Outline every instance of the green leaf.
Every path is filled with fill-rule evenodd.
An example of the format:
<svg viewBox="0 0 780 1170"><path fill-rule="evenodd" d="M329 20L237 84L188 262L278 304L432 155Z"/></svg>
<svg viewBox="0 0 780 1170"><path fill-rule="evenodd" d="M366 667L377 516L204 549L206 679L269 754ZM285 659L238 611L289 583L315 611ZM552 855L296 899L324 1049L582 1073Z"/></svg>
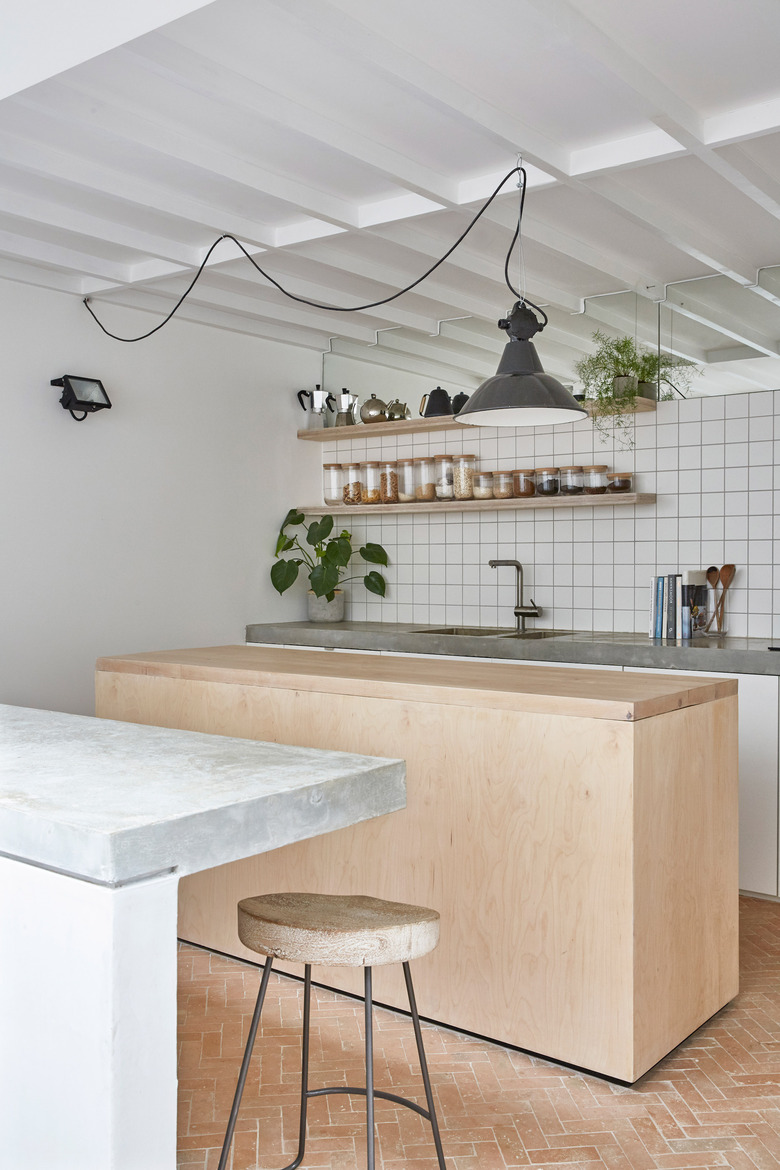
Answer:
<svg viewBox="0 0 780 1170"><path fill-rule="evenodd" d="M363 578L364 584L367 590L380 596L384 597L386 593L386 582L384 577L377 571L372 571Z"/></svg>
<svg viewBox="0 0 780 1170"><path fill-rule="evenodd" d="M294 508L290 509L281 526L280 533L289 524L297 525L303 523L305 517L304 513Z"/></svg>
<svg viewBox="0 0 780 1170"><path fill-rule="evenodd" d="M311 546L322 544L332 532L334 522L332 516L326 515L319 521L315 521L309 526L307 536L307 543Z"/></svg>
<svg viewBox="0 0 780 1170"><path fill-rule="evenodd" d="M327 563L342 567L346 567L352 556L352 548L350 538L343 535L332 539L326 547L324 559Z"/></svg>
<svg viewBox="0 0 780 1170"><path fill-rule="evenodd" d="M277 557L283 552L287 551L295 545L295 538L287 538L284 533L280 531L277 541L275 554Z"/></svg>
<svg viewBox="0 0 780 1170"><path fill-rule="evenodd" d="M377 564L388 565L388 555L381 545L374 543L369 543L359 549L361 557L368 562Z"/></svg>
<svg viewBox="0 0 780 1170"><path fill-rule="evenodd" d="M312 571L309 575L309 580L313 591L317 597L326 596L334 591L339 583L339 569L334 565L322 561Z"/></svg>
<svg viewBox="0 0 780 1170"><path fill-rule="evenodd" d="M294 583L298 576L300 561L296 559L280 560L273 565L270 571L271 580L275 589L281 594L289 588Z"/></svg>

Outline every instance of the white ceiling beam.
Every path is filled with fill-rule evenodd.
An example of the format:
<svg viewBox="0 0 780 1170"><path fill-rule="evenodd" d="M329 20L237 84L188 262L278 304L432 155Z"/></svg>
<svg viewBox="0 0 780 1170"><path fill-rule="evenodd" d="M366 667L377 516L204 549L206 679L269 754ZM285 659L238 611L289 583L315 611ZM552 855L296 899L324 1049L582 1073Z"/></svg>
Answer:
<svg viewBox="0 0 780 1170"><path fill-rule="evenodd" d="M721 145L764 135L780 129L780 97L775 97L766 101L734 108L704 119L703 136L704 142L710 146Z"/></svg>
<svg viewBox="0 0 780 1170"><path fill-rule="evenodd" d="M223 310L213 306L204 306L186 301L172 321L190 322L318 351L323 351L329 348L330 335L325 331L297 328L283 322L271 321ZM152 314L156 317L164 317L171 307L170 299L153 291L145 289L129 289L115 292L110 302L104 302L110 313L101 312L101 319L107 328L121 336L127 332L119 315L110 311L114 308L131 308Z"/></svg>
<svg viewBox="0 0 780 1170"><path fill-rule="evenodd" d="M83 211L76 207L0 188L0 214L12 215L24 221L26 225L52 227L87 238L134 251L183 266L197 268L202 260L205 249L195 248L112 220L108 220Z"/></svg>
<svg viewBox="0 0 780 1170"><path fill-rule="evenodd" d="M434 383L444 381L450 386L460 387L471 393L484 379L477 375L470 374L459 367L449 365L444 354L441 360L433 361L389 349L381 345L370 347L362 347L339 338L333 338L331 352L337 355L351 358L355 360L422 376L431 379Z"/></svg>
<svg viewBox="0 0 780 1170"><path fill-rule="evenodd" d="M352 159L359 159L389 182L433 201L452 206L459 201L457 183L384 144L373 134L365 134L357 116L345 116L343 109L329 113L324 105L314 109L301 103L293 81L276 76L273 90L238 72L231 61L220 59L218 45L205 57L168 36L161 34L112 54L112 66L117 57L153 72L179 87L197 94L210 102L222 104L228 114L232 110L248 111L267 124L304 135ZM178 35L187 35L184 28Z"/></svg>
<svg viewBox="0 0 780 1170"><path fill-rule="evenodd" d="M0 253L10 257L60 268L70 272L75 271L81 274L95 276L110 280L118 284L124 284L129 280L129 266L77 250L53 244L47 241L21 236L17 233L0 230Z"/></svg>
<svg viewBox="0 0 780 1170"><path fill-rule="evenodd" d="M213 233L215 238L227 229L247 243L267 247L275 244L273 228L231 212L227 227L225 210L182 191L176 191L142 179L137 172L131 174L117 171L79 155L42 141L0 130L0 157L5 165L68 184L74 192L92 191L163 214Z"/></svg>
<svg viewBox="0 0 780 1170"><path fill-rule="evenodd" d="M510 161L520 149L524 157L556 177L564 176L568 163L567 154L560 144L540 133L532 124L480 98L464 86L434 69L422 59L399 48L323 0L270 0L289 22L298 26L307 37L316 36L319 42L344 59L354 58L370 66L372 71L387 78L428 105L473 128L507 151Z"/></svg>
<svg viewBox="0 0 780 1170"><path fill-rule="evenodd" d="M73 294L79 296L83 296L82 278L77 275L56 270L30 263L0 257L0 278L15 282Z"/></svg>
<svg viewBox="0 0 780 1170"><path fill-rule="evenodd" d="M68 126L82 126L92 133L98 131L141 147L168 160L173 159L198 172L211 173L255 192L259 191L288 205L297 214L306 214L344 228L358 226L357 208L344 200L304 183L260 166L249 159L236 156L202 137L195 141L190 127L179 126L158 112L152 120L144 106L109 102L105 93L96 93L72 76L67 82L51 82L44 97L35 91L15 99L17 104ZM57 100L52 102L52 86Z"/></svg>
<svg viewBox="0 0 780 1170"><path fill-rule="evenodd" d="M734 345L708 349L705 353L704 361L708 364L718 364L755 359L756 355L755 349L742 345Z"/></svg>
<svg viewBox="0 0 780 1170"><path fill-rule="evenodd" d="M731 313L696 296L686 289L669 285L667 289L664 304L676 312L710 328L740 344L748 346L754 350L771 357L780 356L780 341L765 335L748 324L735 313Z"/></svg>
<svg viewBox="0 0 780 1170"><path fill-rule="evenodd" d="M6 10L0 47L0 99L27 88L134 38L139 37L167 23L205 6L211 0L133 0L132 4L107 4L102 0L80 0L76 3L63 4L60 0L27 0Z"/></svg>
<svg viewBox="0 0 780 1170"><path fill-rule="evenodd" d="M424 358L434 362L438 361L461 369L483 379L495 372L496 357L479 350L471 350L460 344L447 344L440 339L430 338L423 339L388 331L381 331L378 343L379 347Z"/></svg>

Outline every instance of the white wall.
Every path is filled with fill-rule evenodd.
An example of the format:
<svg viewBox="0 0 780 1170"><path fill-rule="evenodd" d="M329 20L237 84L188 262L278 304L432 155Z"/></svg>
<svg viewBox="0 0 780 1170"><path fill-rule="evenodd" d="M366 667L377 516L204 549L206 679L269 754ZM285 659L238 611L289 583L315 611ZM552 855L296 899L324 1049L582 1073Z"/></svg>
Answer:
<svg viewBox="0 0 780 1170"><path fill-rule="evenodd" d="M319 354L174 320L148 341L125 345L104 337L77 298L0 280L0 335L3 355L0 436L0 702L84 713L93 712L93 663L99 655L243 641L246 622L304 617L303 596L278 598L268 578L276 532L287 508L297 499L319 498L320 474L316 461L301 460L295 429L301 424L294 390L319 380ZM60 392L48 383L65 372L103 379L113 406L78 424L58 404ZM117 333L143 332L155 322L149 315L107 306L101 312Z"/></svg>

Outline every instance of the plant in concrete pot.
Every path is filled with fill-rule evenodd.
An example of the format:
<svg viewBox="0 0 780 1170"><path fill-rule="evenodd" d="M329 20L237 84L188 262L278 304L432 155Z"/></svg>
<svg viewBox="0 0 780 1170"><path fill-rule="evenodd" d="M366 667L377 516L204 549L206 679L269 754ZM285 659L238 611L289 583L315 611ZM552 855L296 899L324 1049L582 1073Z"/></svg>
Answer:
<svg viewBox="0 0 780 1170"><path fill-rule="evenodd" d="M637 364L638 390L639 395L656 400L659 396L662 400L672 398L675 390L682 398L686 396L695 375L699 372L695 362L677 355L643 349L639 354L639 360Z"/></svg>
<svg viewBox="0 0 780 1170"><path fill-rule="evenodd" d="M597 329L592 336L597 350L576 363L575 370L584 387L594 425L605 443L611 435L622 448L633 448L633 414L635 410L640 373L643 369L643 362L646 351L640 350L633 338L626 336L612 337Z"/></svg>
<svg viewBox="0 0 780 1170"><path fill-rule="evenodd" d="M345 577L354 554L351 533L345 529L333 536L334 518L327 515L306 525L304 513L294 508L288 512L280 529L275 551L276 561L270 572L272 584L281 595L297 581L301 565L305 566L310 586L307 600L310 621L341 621L344 615L344 592L339 586L349 581L361 579L368 590L380 596L385 596L387 584L383 575L377 570ZM388 556L383 547L375 543L367 543L358 550L359 556L369 564L388 565ZM303 525L304 533L289 535L286 529ZM286 558L287 553L296 554Z"/></svg>

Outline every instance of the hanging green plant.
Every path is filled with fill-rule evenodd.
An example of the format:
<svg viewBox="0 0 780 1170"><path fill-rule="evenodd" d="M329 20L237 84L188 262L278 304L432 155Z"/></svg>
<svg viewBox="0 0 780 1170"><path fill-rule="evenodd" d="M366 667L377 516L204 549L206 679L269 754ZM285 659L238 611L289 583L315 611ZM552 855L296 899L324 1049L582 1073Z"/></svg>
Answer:
<svg viewBox="0 0 780 1170"><path fill-rule="evenodd" d="M657 353L637 345L633 338L626 336L612 337L597 329L591 336L597 350L576 363L575 370L584 387L594 425L604 443L611 437L625 450L634 446L634 417L638 396L655 398L659 381L667 387L667 393L662 392L661 397L672 397L675 389L683 396L697 371L696 363L667 353Z"/></svg>
<svg viewBox="0 0 780 1170"><path fill-rule="evenodd" d="M386 594L387 583L380 571L372 570L367 573L344 577L354 554L351 533L345 529L333 537L334 519L329 514L305 526L305 513L293 508L288 513L280 529L275 550L276 561L270 570L271 582L281 595L294 584L303 565L309 581L309 587L316 597L325 597L329 602L333 600L337 588L349 581L361 579L367 590L382 597ZM359 556L368 563L388 566L388 556L381 544L367 543L358 550ZM304 525L305 535L296 533L291 536L286 532L287 527ZM285 558L288 553L298 554Z"/></svg>

